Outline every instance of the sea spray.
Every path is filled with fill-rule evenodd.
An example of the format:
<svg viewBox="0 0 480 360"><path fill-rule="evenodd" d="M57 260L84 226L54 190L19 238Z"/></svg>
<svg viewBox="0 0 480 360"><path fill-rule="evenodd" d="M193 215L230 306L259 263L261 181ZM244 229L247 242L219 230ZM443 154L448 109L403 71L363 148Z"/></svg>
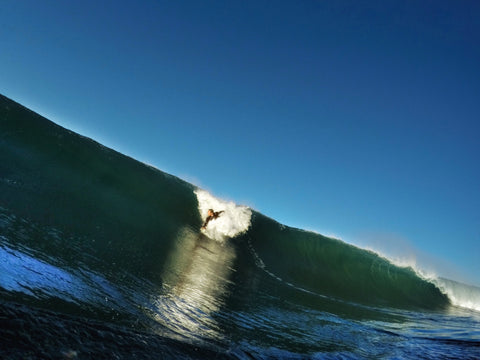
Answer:
<svg viewBox="0 0 480 360"><path fill-rule="evenodd" d="M443 278L439 278L432 280L440 289L440 290L448 296L453 305L473 310L480 311L480 288L475 286L465 284L455 281Z"/></svg>
<svg viewBox="0 0 480 360"><path fill-rule="evenodd" d="M194 190L198 200L198 207L200 215L204 220L207 217L209 208L215 211L224 211L221 215L213 221L209 222L208 225L204 231L207 236L213 239L220 241L237 236L247 231L249 227L252 214L251 209L245 206L238 205L231 201L225 201L215 197L205 190L198 189Z"/></svg>
<svg viewBox="0 0 480 360"><path fill-rule="evenodd" d="M376 254L386 261L400 268L407 268L412 270L420 278L436 286L443 294L447 296L450 301L453 305L472 310L480 311L480 288L472 285L464 284L460 282L438 276L435 270L426 268L425 264L417 259L413 252L407 256L396 256L389 254L388 255L384 252L375 247L360 247Z"/></svg>

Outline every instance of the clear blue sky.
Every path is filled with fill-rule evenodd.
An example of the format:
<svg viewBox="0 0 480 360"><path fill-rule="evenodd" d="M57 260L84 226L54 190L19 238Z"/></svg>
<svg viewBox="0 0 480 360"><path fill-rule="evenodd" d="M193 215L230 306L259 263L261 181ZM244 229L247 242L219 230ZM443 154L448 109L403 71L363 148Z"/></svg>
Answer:
<svg viewBox="0 0 480 360"><path fill-rule="evenodd" d="M0 92L64 126L207 189L216 195L248 205L287 225L335 235L351 243L372 246L404 256L415 254L420 267L432 267L441 275L480 285L480 1L383 1L220 1L71 1L3 0L0 4Z"/></svg>

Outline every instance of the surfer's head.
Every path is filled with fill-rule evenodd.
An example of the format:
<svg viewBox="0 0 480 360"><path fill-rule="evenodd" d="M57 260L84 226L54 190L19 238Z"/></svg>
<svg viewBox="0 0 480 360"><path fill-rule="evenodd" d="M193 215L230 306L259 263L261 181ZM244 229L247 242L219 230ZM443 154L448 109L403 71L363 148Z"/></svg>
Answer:
<svg viewBox="0 0 480 360"><path fill-rule="evenodd" d="M214 213L213 209L209 209L208 211L208 215L211 216L215 215L214 214Z"/></svg>

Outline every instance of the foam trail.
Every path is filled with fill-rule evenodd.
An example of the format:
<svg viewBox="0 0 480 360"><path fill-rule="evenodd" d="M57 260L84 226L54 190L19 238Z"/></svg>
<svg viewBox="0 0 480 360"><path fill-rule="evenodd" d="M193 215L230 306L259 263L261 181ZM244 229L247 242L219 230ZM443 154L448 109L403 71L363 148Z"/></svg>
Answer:
<svg viewBox="0 0 480 360"><path fill-rule="evenodd" d="M194 191L198 200L198 210L203 220L207 217L209 208L215 211L225 211L216 219L209 222L207 227L203 232L210 238L220 241L234 237L248 230L250 223L252 213L251 209L245 206L238 205L230 201L228 202L217 198L204 190L198 189Z"/></svg>

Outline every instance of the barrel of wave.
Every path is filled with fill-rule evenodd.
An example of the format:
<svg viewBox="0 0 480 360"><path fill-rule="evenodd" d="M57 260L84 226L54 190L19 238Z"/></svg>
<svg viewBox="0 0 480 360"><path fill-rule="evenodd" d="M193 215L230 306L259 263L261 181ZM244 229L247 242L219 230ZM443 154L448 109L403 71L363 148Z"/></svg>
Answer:
<svg viewBox="0 0 480 360"><path fill-rule="evenodd" d="M194 191L198 201L198 208L200 215L203 220L208 216L208 210L212 209L216 212L223 211L219 217L209 222L206 229L202 230L203 233L210 238L219 241L224 241L228 238L232 238L241 234L247 231L251 223L252 210L246 206L238 205L231 201L226 201L215 197L205 190L197 189Z"/></svg>

